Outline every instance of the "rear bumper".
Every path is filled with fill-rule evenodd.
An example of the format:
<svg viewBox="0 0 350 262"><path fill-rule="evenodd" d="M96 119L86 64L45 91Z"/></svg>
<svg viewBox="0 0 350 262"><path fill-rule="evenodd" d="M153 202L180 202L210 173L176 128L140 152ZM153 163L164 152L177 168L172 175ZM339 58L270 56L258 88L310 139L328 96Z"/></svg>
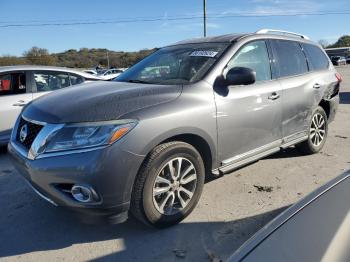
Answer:
<svg viewBox="0 0 350 262"><path fill-rule="evenodd" d="M40 196L52 204L70 209L82 220L89 223L105 222L116 223L122 222L126 220L130 204L130 200L134 179L143 160L142 156L136 155L120 150L117 144L105 148L82 153L77 153L50 157L32 160L28 159L17 152L11 141L8 148L14 166ZM62 186L77 185L87 185L95 190L97 195L96 201L89 203L82 203L73 198L69 190L62 190Z"/></svg>
<svg viewBox="0 0 350 262"><path fill-rule="evenodd" d="M330 108L329 116L328 118L328 122L332 122L334 120L335 116L336 113L338 108L340 99L339 94L335 96L329 100Z"/></svg>

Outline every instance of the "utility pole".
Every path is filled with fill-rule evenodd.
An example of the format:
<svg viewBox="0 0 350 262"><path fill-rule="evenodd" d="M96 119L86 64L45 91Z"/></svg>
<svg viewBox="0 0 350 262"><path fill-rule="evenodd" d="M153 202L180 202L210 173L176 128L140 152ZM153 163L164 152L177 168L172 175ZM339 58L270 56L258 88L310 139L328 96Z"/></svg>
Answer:
<svg viewBox="0 0 350 262"><path fill-rule="evenodd" d="M106 51L107 59L107 67L109 70L110 66L109 60L108 51Z"/></svg>
<svg viewBox="0 0 350 262"><path fill-rule="evenodd" d="M204 37L206 37L206 0L203 0L203 18L204 26L203 30L204 28L203 34L204 32Z"/></svg>

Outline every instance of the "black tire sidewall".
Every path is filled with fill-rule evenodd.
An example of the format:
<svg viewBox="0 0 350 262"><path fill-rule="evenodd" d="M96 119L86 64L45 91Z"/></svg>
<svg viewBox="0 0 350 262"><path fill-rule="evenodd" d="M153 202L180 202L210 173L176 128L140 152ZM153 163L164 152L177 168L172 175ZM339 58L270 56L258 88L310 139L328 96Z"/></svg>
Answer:
<svg viewBox="0 0 350 262"><path fill-rule="evenodd" d="M142 200L144 213L148 221L152 224L159 227L166 227L178 223L191 213L197 204L201 195L204 183L205 173L204 165L200 155L195 149L189 146L177 145L172 145L164 151L152 161L150 169L148 171L143 190L143 195ZM194 194L188 205L180 212L170 216L161 214L155 207L153 201L153 188L156 177L163 166L170 160L177 157L184 157L191 161L195 168L197 173L197 182Z"/></svg>

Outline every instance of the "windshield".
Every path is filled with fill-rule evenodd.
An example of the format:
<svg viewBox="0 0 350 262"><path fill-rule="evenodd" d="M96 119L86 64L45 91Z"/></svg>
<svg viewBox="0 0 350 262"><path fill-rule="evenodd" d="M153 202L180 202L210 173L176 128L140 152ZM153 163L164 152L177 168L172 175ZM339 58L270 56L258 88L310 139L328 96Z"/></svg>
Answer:
<svg viewBox="0 0 350 262"><path fill-rule="evenodd" d="M228 43L201 43L199 44L192 44L180 45L162 48L144 59L116 78L115 81L126 82L151 83L156 84L186 84L198 81L202 78L229 45Z"/></svg>

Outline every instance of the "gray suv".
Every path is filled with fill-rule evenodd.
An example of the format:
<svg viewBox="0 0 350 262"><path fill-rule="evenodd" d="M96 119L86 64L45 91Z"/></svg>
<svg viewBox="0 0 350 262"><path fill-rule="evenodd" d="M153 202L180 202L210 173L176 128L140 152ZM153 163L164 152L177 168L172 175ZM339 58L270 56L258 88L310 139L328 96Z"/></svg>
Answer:
<svg viewBox="0 0 350 262"><path fill-rule="evenodd" d="M341 78L320 46L308 40L306 36L284 32L263 30L250 34L234 34L183 41L160 49L133 66L112 82L102 82L88 83L72 89L63 89L33 101L24 108L15 125L8 148L16 167L38 194L55 205L68 207L87 222L106 221L117 223L127 220L129 211L144 223L158 227L165 227L178 223L191 213L199 200L206 176L219 176L285 148L294 145L303 153L315 153L321 150L326 140L329 122L333 120L339 101L339 89Z"/></svg>

